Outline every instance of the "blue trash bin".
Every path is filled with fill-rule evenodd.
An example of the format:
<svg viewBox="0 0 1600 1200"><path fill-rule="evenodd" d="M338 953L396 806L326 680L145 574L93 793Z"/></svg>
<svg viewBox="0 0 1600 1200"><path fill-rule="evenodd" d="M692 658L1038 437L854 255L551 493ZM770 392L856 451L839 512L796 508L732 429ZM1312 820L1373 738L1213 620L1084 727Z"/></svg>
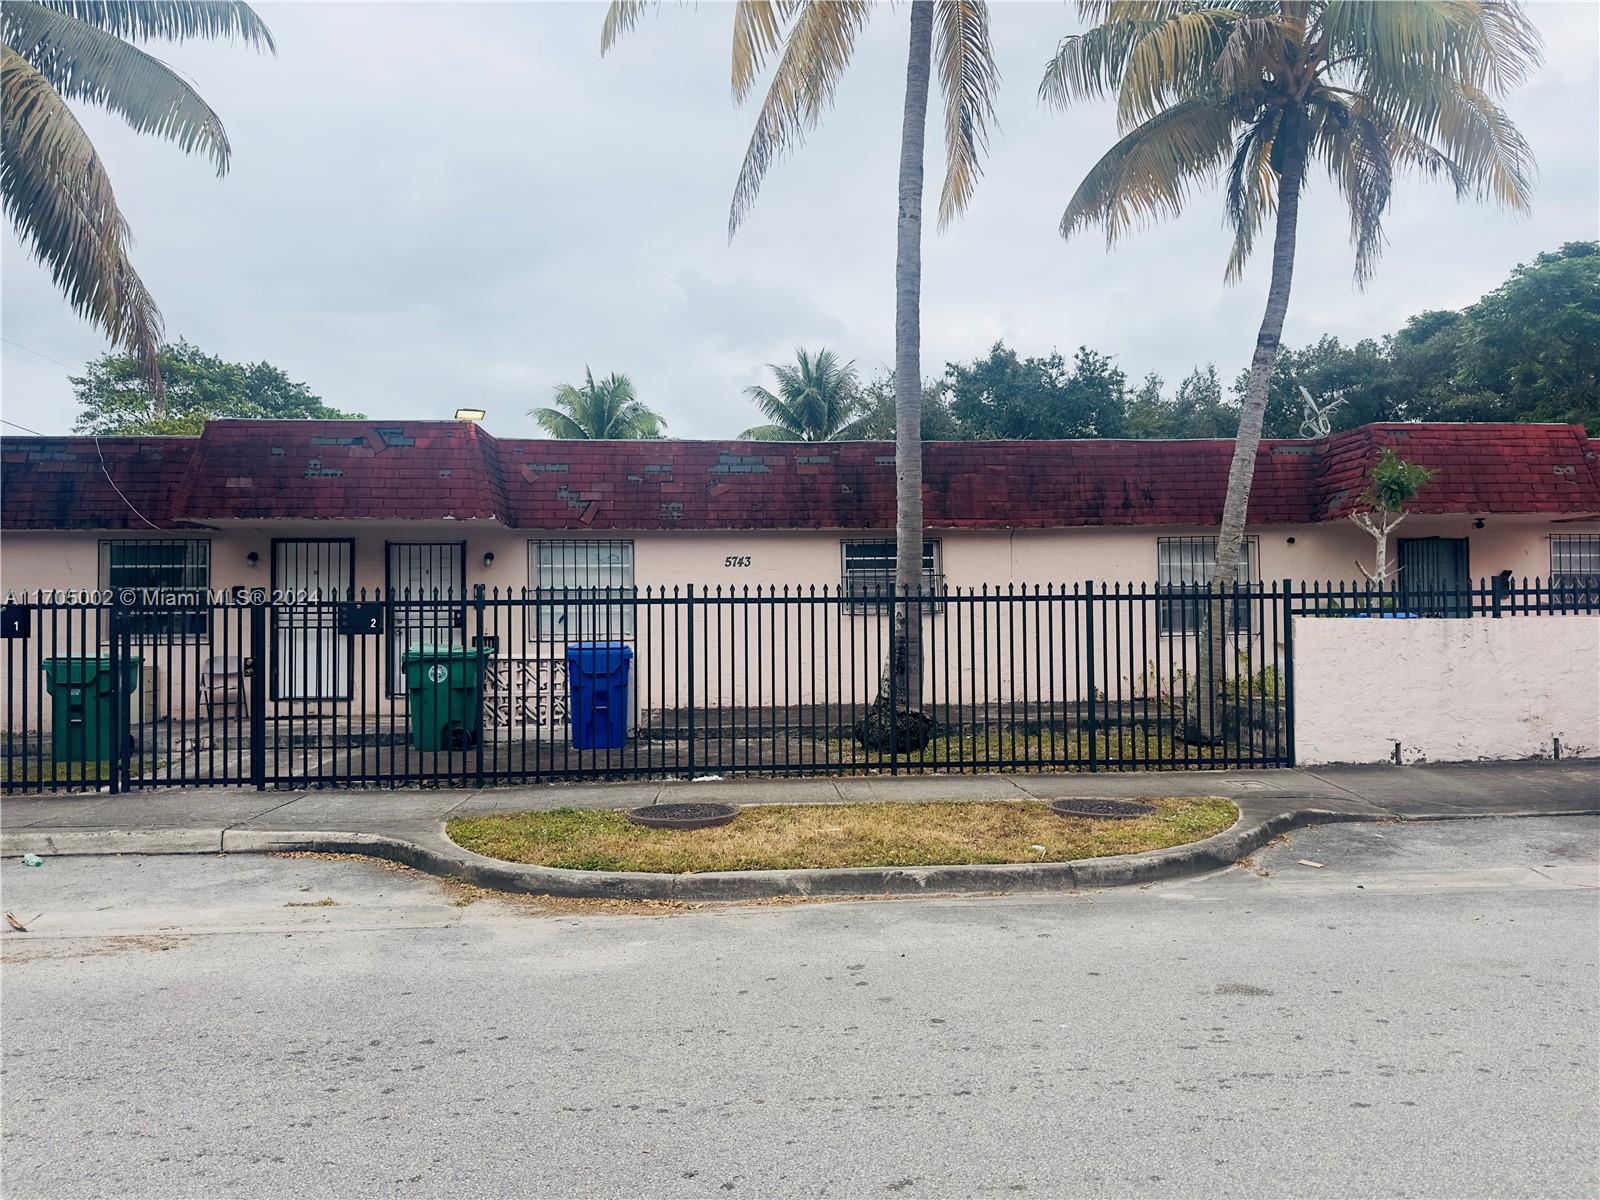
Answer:
<svg viewBox="0 0 1600 1200"><path fill-rule="evenodd" d="M567 646L568 698L571 745L581 751L620 748L627 742L629 680L633 649L619 642L584 642Z"/></svg>

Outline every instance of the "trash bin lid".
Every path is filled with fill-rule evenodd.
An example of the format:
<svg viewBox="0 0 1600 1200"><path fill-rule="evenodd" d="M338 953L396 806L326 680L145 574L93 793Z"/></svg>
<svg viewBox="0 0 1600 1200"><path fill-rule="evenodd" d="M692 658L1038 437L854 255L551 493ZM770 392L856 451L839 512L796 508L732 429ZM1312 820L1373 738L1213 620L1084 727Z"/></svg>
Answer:
<svg viewBox="0 0 1600 1200"><path fill-rule="evenodd" d="M475 661L480 652L476 649L458 645L417 645L406 648L402 660L403 664L418 662L453 661ZM487 655L489 651L484 649L483 653Z"/></svg>
<svg viewBox="0 0 1600 1200"><path fill-rule="evenodd" d="M575 668L585 673L602 674L614 672L633 659L632 647L622 642L579 642L569 644L566 648L566 660L570 668Z"/></svg>
<svg viewBox="0 0 1600 1200"><path fill-rule="evenodd" d="M41 668L52 683L64 685L81 685L91 682L103 674L109 675L112 669L112 658L107 655L97 656L68 656L46 658L41 661ZM123 663L125 678L140 668L143 659L137 655L124 656Z"/></svg>

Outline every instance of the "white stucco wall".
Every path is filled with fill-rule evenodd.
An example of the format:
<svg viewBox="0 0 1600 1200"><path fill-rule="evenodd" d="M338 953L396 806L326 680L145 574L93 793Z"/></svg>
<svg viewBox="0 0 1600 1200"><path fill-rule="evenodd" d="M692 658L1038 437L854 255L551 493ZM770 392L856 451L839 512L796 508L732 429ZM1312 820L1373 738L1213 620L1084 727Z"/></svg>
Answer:
<svg viewBox="0 0 1600 1200"><path fill-rule="evenodd" d="M1397 741L1403 763L1551 757L1558 737L1563 758L1600 755L1600 620L1592 616L1531 616L1500 619L1299 619L1294 626L1296 760L1299 765L1392 761Z"/></svg>

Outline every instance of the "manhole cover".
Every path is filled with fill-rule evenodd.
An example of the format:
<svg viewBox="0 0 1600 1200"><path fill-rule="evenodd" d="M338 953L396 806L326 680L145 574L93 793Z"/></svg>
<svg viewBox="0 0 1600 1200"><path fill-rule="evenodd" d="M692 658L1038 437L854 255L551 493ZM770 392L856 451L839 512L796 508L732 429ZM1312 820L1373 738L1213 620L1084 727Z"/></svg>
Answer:
<svg viewBox="0 0 1600 1200"><path fill-rule="evenodd" d="M1050 803L1048 807L1058 816L1075 818L1124 819L1151 815L1157 811L1154 805L1141 802L1109 799L1060 799Z"/></svg>
<svg viewBox="0 0 1600 1200"><path fill-rule="evenodd" d="M711 827L730 823L738 814L738 809L732 805L708 802L679 802L643 806L627 811L626 815L630 821L647 827L685 830Z"/></svg>

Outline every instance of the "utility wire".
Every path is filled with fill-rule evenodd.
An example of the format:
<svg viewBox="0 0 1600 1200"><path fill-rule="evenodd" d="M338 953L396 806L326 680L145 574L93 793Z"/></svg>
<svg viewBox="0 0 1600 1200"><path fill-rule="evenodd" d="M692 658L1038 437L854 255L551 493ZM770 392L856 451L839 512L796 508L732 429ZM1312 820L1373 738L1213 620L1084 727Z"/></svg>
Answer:
<svg viewBox="0 0 1600 1200"><path fill-rule="evenodd" d="M5 337L0 337L0 341L70 370L78 369L69 364Z"/></svg>
<svg viewBox="0 0 1600 1200"><path fill-rule="evenodd" d="M151 521L125 496L112 477L106 465L98 436L94 435L94 442L99 458L102 471L112 488L130 510L151 528L159 531L162 528Z"/></svg>

